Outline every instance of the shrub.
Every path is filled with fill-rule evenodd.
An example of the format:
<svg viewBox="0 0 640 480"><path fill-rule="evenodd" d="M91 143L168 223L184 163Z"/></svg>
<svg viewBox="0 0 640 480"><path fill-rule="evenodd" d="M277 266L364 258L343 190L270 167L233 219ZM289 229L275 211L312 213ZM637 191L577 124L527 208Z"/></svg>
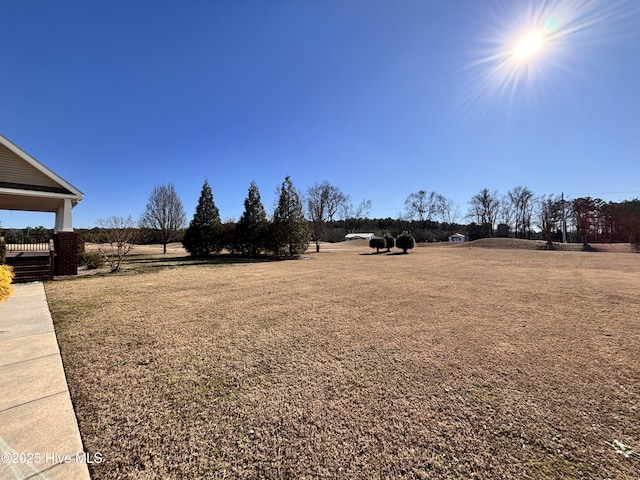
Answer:
<svg viewBox="0 0 640 480"><path fill-rule="evenodd" d="M135 246L134 242L137 238L137 230L134 226L131 216L127 218L113 216L107 219L102 219L98 220L98 224L105 232L109 246L100 247L100 251L111 268L111 273L118 272L125 258Z"/></svg>
<svg viewBox="0 0 640 480"><path fill-rule="evenodd" d="M415 244L415 240L413 236L406 231L405 231L396 238L396 246L404 251L402 252L407 254L407 250L414 248Z"/></svg>
<svg viewBox="0 0 640 480"><path fill-rule="evenodd" d="M78 237L78 245L77 252L80 253L85 251L85 242L86 242L83 234L79 234Z"/></svg>
<svg viewBox="0 0 640 480"><path fill-rule="evenodd" d="M376 253L380 253L379 252L381 248L385 248L385 240L384 238L376 237L372 237L369 242L369 246L372 248L376 248Z"/></svg>
<svg viewBox="0 0 640 480"><path fill-rule="evenodd" d="M78 264L85 267L90 270L104 267L105 263L105 259L104 255L97 251L85 251L78 254Z"/></svg>
<svg viewBox="0 0 640 480"><path fill-rule="evenodd" d="M11 266L6 265L0 265L0 303L1 303L8 299L11 294L13 290L13 286L11 284L13 278L13 274Z"/></svg>
<svg viewBox="0 0 640 480"><path fill-rule="evenodd" d="M3 239L0 239L0 265L4 264L6 261L6 245Z"/></svg>
<svg viewBox="0 0 640 480"><path fill-rule="evenodd" d="M392 235L388 234L384 236L385 246L387 248L387 252L389 252L391 248L395 247L395 239Z"/></svg>

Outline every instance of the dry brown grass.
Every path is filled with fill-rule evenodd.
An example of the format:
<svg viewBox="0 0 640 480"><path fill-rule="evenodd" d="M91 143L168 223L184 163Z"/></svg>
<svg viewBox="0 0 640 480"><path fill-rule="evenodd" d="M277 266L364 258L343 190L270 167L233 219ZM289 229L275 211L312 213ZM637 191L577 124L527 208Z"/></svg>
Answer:
<svg viewBox="0 0 640 480"><path fill-rule="evenodd" d="M534 240L507 238L483 238L470 243L473 247L507 249L540 250L549 250L546 240ZM597 243L584 245L581 243L553 243L551 250L570 251L580 251L610 253L634 253L636 250L633 245L626 243Z"/></svg>
<svg viewBox="0 0 640 480"><path fill-rule="evenodd" d="M639 478L640 459L621 455L608 442L618 441L640 451L640 255L483 249L443 245L418 248L408 255L371 255L366 243L338 244L298 261L146 268L116 276L91 277L48 283L46 289L86 450L103 453L105 463L91 468L93 478L584 478Z"/></svg>
<svg viewBox="0 0 640 480"><path fill-rule="evenodd" d="M131 252L131 256L142 255L152 255L154 254L159 255L163 253L163 246L159 244L149 244L147 245L135 245ZM174 242L167 245L167 255L171 254L174 255L188 255L188 254L180 242ZM95 243L86 243L84 248L88 251L96 251L102 249L106 251L110 251L110 245L106 243L101 244Z"/></svg>

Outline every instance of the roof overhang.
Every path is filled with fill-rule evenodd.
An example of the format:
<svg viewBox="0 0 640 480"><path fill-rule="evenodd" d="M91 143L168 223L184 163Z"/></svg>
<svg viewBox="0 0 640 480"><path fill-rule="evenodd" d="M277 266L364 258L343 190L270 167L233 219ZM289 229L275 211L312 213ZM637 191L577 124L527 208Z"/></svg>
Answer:
<svg viewBox="0 0 640 480"><path fill-rule="evenodd" d="M83 198L83 193L75 187L6 138L0 134L0 144L15 155L9 162L14 170L22 168L20 161L24 162L25 168L36 169L46 180L46 185L30 184L13 181L8 181L0 175L0 209L13 210L55 212L64 204L66 200L70 200L72 207L78 204Z"/></svg>
<svg viewBox="0 0 640 480"><path fill-rule="evenodd" d="M65 199L70 199L74 207L83 197L77 198L68 194L35 192L30 190L22 190L0 188L0 208L7 210L35 211L44 212L56 212L63 203Z"/></svg>

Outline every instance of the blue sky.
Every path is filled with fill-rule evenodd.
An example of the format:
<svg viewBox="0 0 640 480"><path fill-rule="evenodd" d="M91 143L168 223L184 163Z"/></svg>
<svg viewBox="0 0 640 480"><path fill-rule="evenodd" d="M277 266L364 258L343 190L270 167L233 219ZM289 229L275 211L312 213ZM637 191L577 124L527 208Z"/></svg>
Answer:
<svg viewBox="0 0 640 480"><path fill-rule="evenodd" d="M250 181L257 181L267 211L273 209L275 189L288 174L299 190L326 179L358 202L364 198L372 200L371 217L398 217L409 194L421 189L437 192L454 201L464 215L469 199L484 187L504 193L520 184L539 194L591 195L614 201L640 197L640 33L637 1L400 0L252 1L87 1L0 0L3 20L0 32L0 132L85 193L85 198L74 210L75 227L93 227L99 217L141 215L154 185L173 182L191 219L203 181L208 178L222 218L240 217ZM0 211L3 227L53 226L53 215ZM521 38L531 31L545 31L541 49L528 59L513 61L513 52Z"/></svg>

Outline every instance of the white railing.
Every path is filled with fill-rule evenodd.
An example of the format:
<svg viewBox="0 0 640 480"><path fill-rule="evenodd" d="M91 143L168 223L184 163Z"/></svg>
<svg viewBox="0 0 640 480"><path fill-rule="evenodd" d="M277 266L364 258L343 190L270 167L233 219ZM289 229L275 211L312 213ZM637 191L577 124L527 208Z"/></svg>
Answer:
<svg viewBox="0 0 640 480"><path fill-rule="evenodd" d="M50 244L50 237L6 237L4 240L7 252L47 252L51 249Z"/></svg>

